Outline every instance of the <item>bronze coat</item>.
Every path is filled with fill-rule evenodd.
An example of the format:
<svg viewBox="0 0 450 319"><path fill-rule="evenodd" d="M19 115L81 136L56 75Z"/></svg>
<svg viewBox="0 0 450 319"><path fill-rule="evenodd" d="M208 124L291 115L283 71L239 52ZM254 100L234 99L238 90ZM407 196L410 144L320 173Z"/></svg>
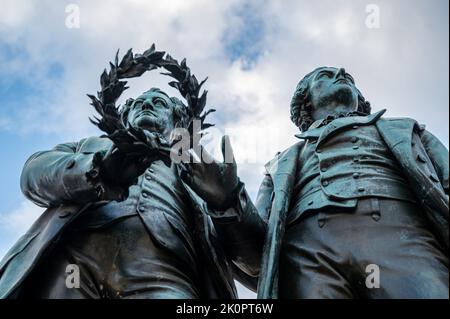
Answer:
<svg viewBox="0 0 450 319"><path fill-rule="evenodd" d="M423 208L434 229L434 232L444 247L448 249L449 239L448 221L449 213L448 199L449 177L449 152L437 138L427 131L413 119L405 118L378 119L385 111L381 111L360 120L366 123L374 122L386 144L400 164L404 173ZM260 214L268 223L267 232L262 255L258 286L258 298L269 299L278 298L278 266L280 250L285 227L285 223L293 190L298 162L299 152L304 142L299 142L278 155L265 166L267 172L259 191L256 206ZM339 126L329 125L319 138L317 145L327 136L336 132L346 127L346 121L341 121ZM350 118L349 122L355 120Z"/></svg>
<svg viewBox="0 0 450 319"><path fill-rule="evenodd" d="M0 298L15 298L20 290L22 283L38 264L48 255L68 226L81 214L93 205L100 205L106 202L93 202L85 204L73 204L59 203L62 199L67 202L72 197L89 199L93 196L92 187L85 181L79 178L88 168L94 153L108 148L111 142L106 138L91 137L76 143L61 144L49 151L39 152L30 157L25 165L21 181L22 190L26 196L41 206L48 207L45 211L31 227L16 243L8 252L0 263ZM237 297L233 278L232 267L217 241L215 230L207 213L206 204L187 185L183 183L195 217L195 225L194 235L199 246L202 258L201 262L209 271L204 273L204 281L208 297L229 299Z"/></svg>

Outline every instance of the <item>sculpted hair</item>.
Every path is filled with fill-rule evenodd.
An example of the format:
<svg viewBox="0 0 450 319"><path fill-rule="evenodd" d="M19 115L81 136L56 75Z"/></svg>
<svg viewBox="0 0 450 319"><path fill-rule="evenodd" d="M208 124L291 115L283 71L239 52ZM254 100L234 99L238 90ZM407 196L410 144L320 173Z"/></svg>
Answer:
<svg viewBox="0 0 450 319"><path fill-rule="evenodd" d="M176 128L187 128L189 124L189 115L186 107L181 100L175 97L170 97L164 92L158 88L152 88L144 93L152 92L156 92L161 93L165 95L169 98L172 103L173 117ZM126 102L122 107L120 111L122 120L125 126L127 125L127 120L128 114L133 103L136 100L131 98L126 101Z"/></svg>
<svg viewBox="0 0 450 319"><path fill-rule="evenodd" d="M313 119L311 113L312 110L309 95L309 89L310 83L314 75L319 71L327 67L320 67L309 73L298 83L295 91L293 96L291 100L290 109L291 120L302 132L307 130L314 120ZM370 114L371 110L370 102L366 101L361 93L357 88L358 96L358 111L365 114Z"/></svg>

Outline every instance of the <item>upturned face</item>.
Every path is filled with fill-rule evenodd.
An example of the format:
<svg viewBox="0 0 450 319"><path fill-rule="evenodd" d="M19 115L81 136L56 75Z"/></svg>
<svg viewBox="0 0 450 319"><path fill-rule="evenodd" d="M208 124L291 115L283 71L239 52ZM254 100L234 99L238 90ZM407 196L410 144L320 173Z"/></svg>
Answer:
<svg viewBox="0 0 450 319"><path fill-rule="evenodd" d="M160 133L168 137L174 128L173 107L173 103L167 95L161 92L155 91L149 91L138 97L133 103L130 108L127 119L130 124L134 127L138 127L144 130Z"/></svg>
<svg viewBox="0 0 450 319"><path fill-rule="evenodd" d="M336 114L344 112L349 112L357 110L358 104L358 91L355 85L353 77L342 68L327 67L319 70L314 74L310 82L309 87L310 100L312 108L313 117L316 119L324 118L328 115Z"/></svg>

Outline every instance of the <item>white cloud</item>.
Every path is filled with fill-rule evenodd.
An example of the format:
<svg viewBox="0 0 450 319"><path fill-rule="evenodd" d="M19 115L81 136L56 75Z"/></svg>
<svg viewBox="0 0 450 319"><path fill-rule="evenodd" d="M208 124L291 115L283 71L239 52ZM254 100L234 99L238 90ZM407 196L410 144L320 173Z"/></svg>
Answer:
<svg viewBox="0 0 450 319"><path fill-rule="evenodd" d="M21 60L8 61L8 73L20 74L36 83L47 93L43 98L29 101L35 110L24 118L20 126L25 133L40 131L59 134L73 138L96 132L86 118L93 113L84 94L98 90L98 77L102 69L113 56L116 49L121 48L123 53L129 46L140 52L155 41L158 48L166 50L178 58L186 56L194 72L200 77L209 75L210 105L222 105L221 113L233 112L237 109L252 111L250 115L238 118L242 125L268 118L278 127L288 128L285 134L291 134L288 105L294 86L303 74L320 65L344 66L354 74L364 93L373 102L375 109L387 106L392 114L422 118L448 143L447 132L437 125L441 116L424 112L420 104L429 97L417 90L414 97L410 95L411 87L423 87L423 81L431 88L433 79L438 80L426 69L437 68L437 61L426 57L423 41L428 42L439 48L440 44L430 40L431 31L421 27L423 18L414 6L401 2L396 6L384 0L379 3L383 28L373 30L365 27L365 6L357 3L353 4L325 0L315 3L300 1L268 1L261 12L268 17L262 55L250 70L243 70L240 59L230 65L223 48L223 35L242 29L243 20L233 14L233 9L241 1L214 2L205 0L153 2L136 0L127 2L77 1L81 15L81 29L68 29L64 27L65 12L63 4L53 6L49 0L30 4L27 10L5 10L15 24L7 22L8 34L16 34L5 41L21 45L29 55ZM136 95L152 84L167 88L167 78L151 75L132 82L133 86L123 96ZM55 61L64 66L64 78L54 87L56 81L46 78L45 66ZM438 91L439 99L431 107L448 114L448 97ZM406 27L400 28L393 23L398 22L399 14L410 19L403 22ZM6 8L12 8L13 1L6 1ZM417 74L426 75L422 81L417 80ZM387 90L395 86L395 91Z"/></svg>
<svg viewBox="0 0 450 319"><path fill-rule="evenodd" d="M2 238L0 249L0 259L15 242L19 237L25 233L36 220L43 212L43 208L39 207L28 201L23 201L18 208L10 212L2 212L0 215L0 231Z"/></svg>
<svg viewBox="0 0 450 319"><path fill-rule="evenodd" d="M20 235L24 234L31 225L43 211L43 208L36 205L29 201L23 201L17 209L8 213L4 213L0 214L0 226L3 230L16 235Z"/></svg>
<svg viewBox="0 0 450 319"><path fill-rule="evenodd" d="M0 10L0 32L2 29L7 31L11 28L19 27L26 23L27 19L32 13L32 6L30 6L28 1L24 0L20 0L8 1L3 0L1 5L3 10Z"/></svg>

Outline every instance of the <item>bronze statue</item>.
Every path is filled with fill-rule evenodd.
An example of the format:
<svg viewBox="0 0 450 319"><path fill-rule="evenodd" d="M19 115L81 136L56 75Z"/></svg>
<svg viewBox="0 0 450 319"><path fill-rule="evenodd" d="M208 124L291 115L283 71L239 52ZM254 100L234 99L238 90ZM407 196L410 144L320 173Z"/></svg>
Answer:
<svg viewBox="0 0 450 319"><path fill-rule="evenodd" d="M51 150L35 153L25 164L21 179L21 188L27 198L47 209L31 228L6 255L0 264L0 298L236 298L232 263L221 248L204 203L180 177L185 171L183 164L171 161L171 147L178 139L175 128L191 129L193 135L201 133L192 131L194 119L200 121L200 130L208 126L203 120L210 111L202 113L206 102L206 90L201 94L200 89L204 81L198 83L183 59L181 64L153 47L141 54L133 54L130 49L119 63L117 56L109 72L105 71L101 77L102 88L96 96L89 95L93 105L101 116L91 121L107 134L100 137L89 137L77 142L58 145ZM177 88L187 101L188 105L156 88L151 89L135 99L129 99L123 107L115 107L116 100L126 88L125 78L140 76L146 71L162 67L176 80L169 84ZM68 286L66 269L71 265L77 265L79 272L79 287Z"/></svg>
<svg viewBox="0 0 450 319"><path fill-rule="evenodd" d="M21 180L22 191L30 200L48 209L6 255L0 264L0 298L236 298L234 278L256 292L260 298L448 298L448 151L437 139L414 120L382 118L385 110L372 114L370 106L356 87L353 78L343 69L324 67L314 70L299 82L291 104L291 118L301 131L297 136L301 141L279 154L265 166L266 173L254 205L238 177L229 138L224 136L222 143L223 162L218 162L192 140L202 132L194 130L193 121L200 120L200 131L210 125L203 122L209 111L202 114L206 101L206 92L200 95L200 85L184 62L179 63L152 48L140 55L126 54L119 64L118 58L101 77L102 89L97 96L90 96L93 105L101 116L92 121L107 135L59 145L51 150L34 154L25 165ZM170 82L188 102L187 106L158 89L151 89L136 99L131 99L120 109L114 105L126 86L121 79L140 76L144 71L164 67L176 81ZM189 162L174 162L172 155L179 154L177 128L187 128L190 134ZM80 268L81 288L68 288L66 284L66 267L73 264ZM375 264L380 270L379 288L366 286L366 268ZM200 162L191 162L191 147L199 154Z"/></svg>
<svg viewBox="0 0 450 319"><path fill-rule="evenodd" d="M250 288L257 290L259 298L448 298L448 216L449 158L448 151L439 140L411 118L383 118L384 110L370 114L371 108L355 85L354 80L343 68L321 67L306 75L299 83L291 103L291 119L300 129L299 142L278 155L265 166L266 173L254 205L247 195L241 182L234 191L229 191L229 180L234 186L236 165L233 161L211 165L203 163L191 164L185 180L208 204L219 235L225 248L232 256L236 265L254 280L246 281ZM375 265L379 270L379 287L366 286L367 270ZM215 218L229 214L230 222L226 224ZM265 233L265 241L259 241L258 233Z"/></svg>

